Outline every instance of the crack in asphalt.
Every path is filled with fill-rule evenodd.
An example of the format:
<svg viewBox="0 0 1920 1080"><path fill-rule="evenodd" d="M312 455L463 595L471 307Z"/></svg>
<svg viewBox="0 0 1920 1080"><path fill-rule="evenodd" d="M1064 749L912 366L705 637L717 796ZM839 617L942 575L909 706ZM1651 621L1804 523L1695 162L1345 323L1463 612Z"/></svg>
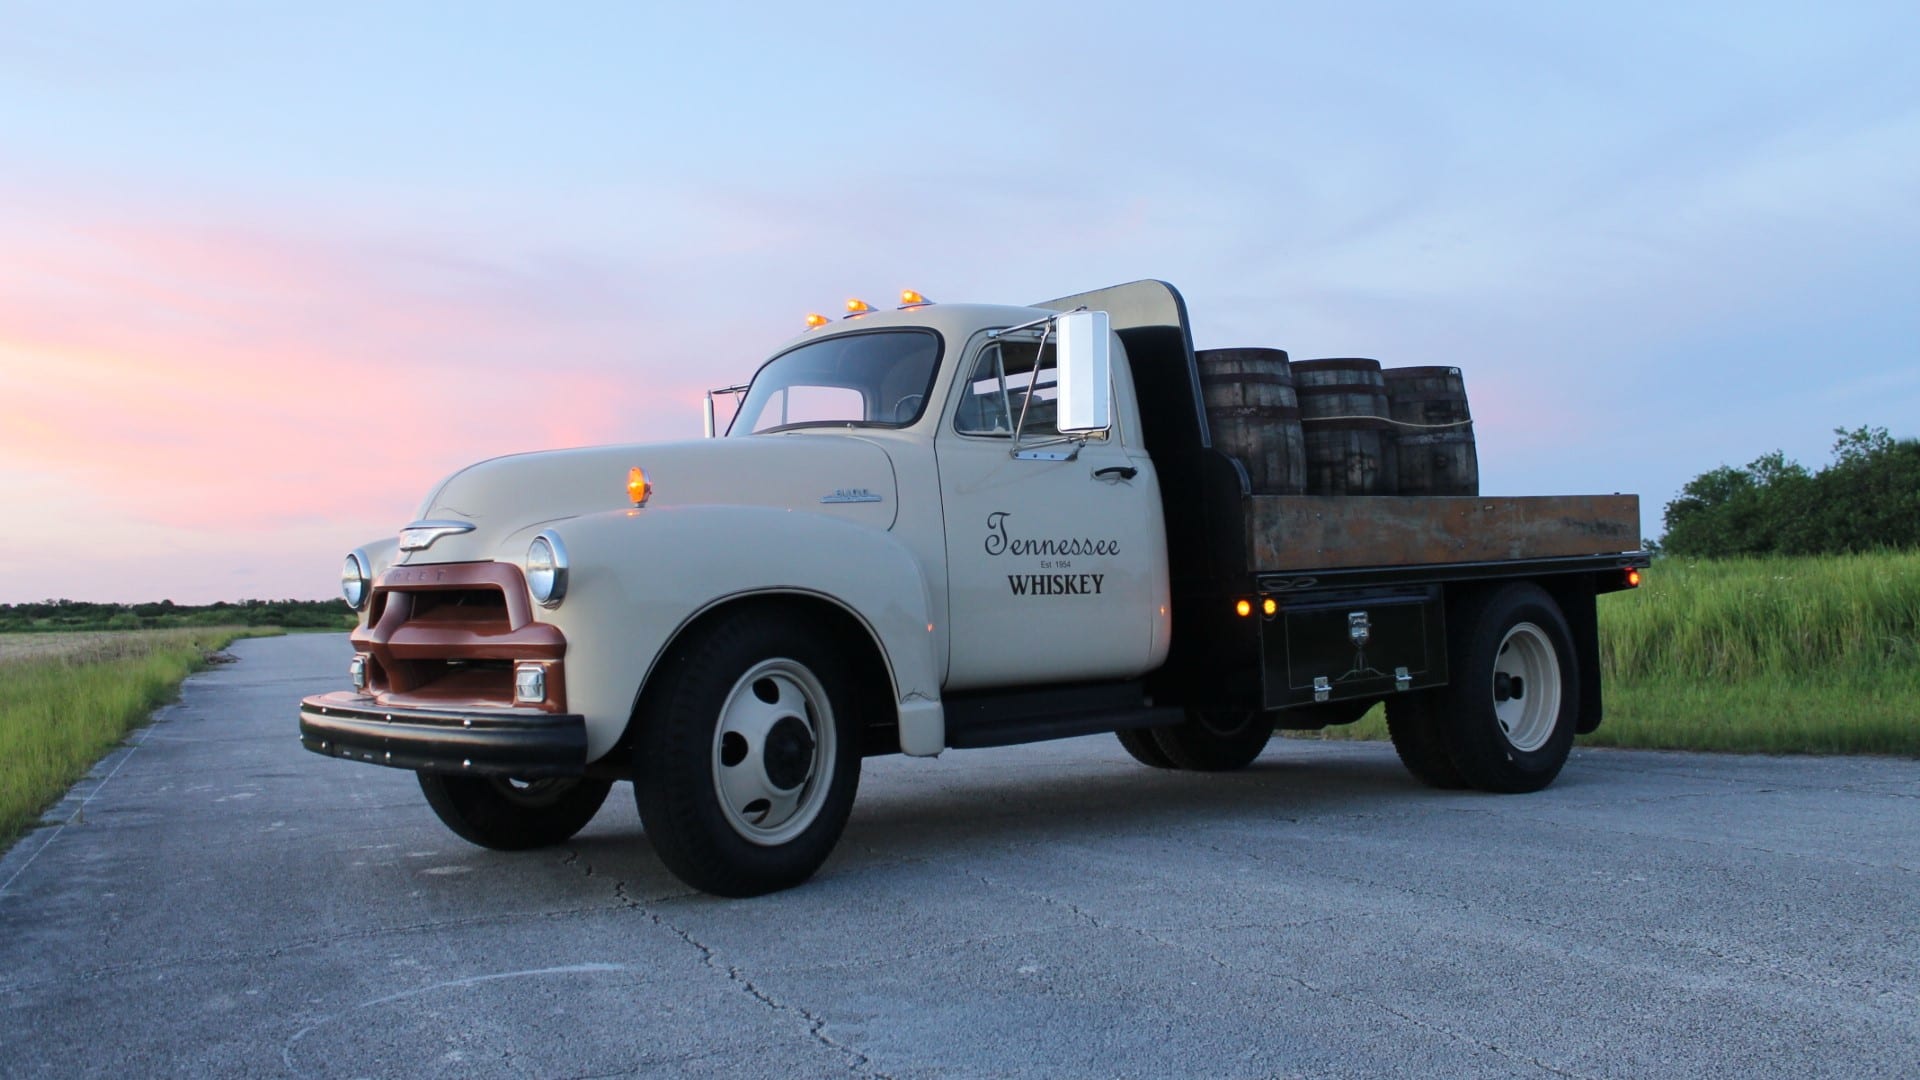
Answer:
<svg viewBox="0 0 1920 1080"><path fill-rule="evenodd" d="M208 964L235 963L248 964L276 960L286 955L334 944L416 933L498 924L562 918L616 910L618 906L591 906L512 913L499 913L463 918L430 920L386 927L366 928L298 939L269 949L245 951L212 951L152 960L100 966L77 972L52 971L46 977L0 983L0 994L16 994L41 986L70 981L83 984L130 975Z"/></svg>
<svg viewBox="0 0 1920 1080"><path fill-rule="evenodd" d="M1604 829L1578 822L1536 818L1532 824L1615 837L1627 836L1647 838L1714 849L1725 849L1763 854L1776 857L1909 874L1920 873L1920 867L1912 867L1897 863L1874 863L1838 857L1830 854L1781 850L1750 843L1719 841L1661 833L1618 828Z"/></svg>
<svg viewBox="0 0 1920 1080"><path fill-rule="evenodd" d="M1278 978L1315 994L1336 1000L1374 1009L1408 1024L1467 1045L1479 1047L1509 1062L1528 1065L1550 1074L1581 1080L1598 1080L1591 1076L1562 1068L1530 1056L1510 1051L1492 1042L1425 1021L1378 1001L1320 986L1294 975L1241 967L1198 945L1171 940L1146 928L1105 921L1070 900L1039 890L1027 889L997 881L968 868L960 867L962 873L992 888L1002 889L1062 908L1094 928L1132 934L1166 948L1199 956L1226 971ZM1309 924L1330 921L1338 917L1310 920Z"/></svg>
<svg viewBox="0 0 1920 1080"><path fill-rule="evenodd" d="M1637 940L1658 946L1683 949L1779 977L1829 989L1840 987L1910 1002L1920 999L1913 994L1896 988L1861 982L1835 982L1759 960L1721 952L1704 943L1673 941L1650 933L1636 934ZM1438 903L1462 912L1479 912L1502 920L1576 936L1588 934L1588 928L1510 912L1487 913L1469 900L1446 893L1426 890L1360 876L1342 874L1322 868L1318 873L1320 877L1370 890L1380 890ZM1256 852L1235 852L1204 844L1205 849L1230 857L1248 857L1261 862L1270 861Z"/></svg>
<svg viewBox="0 0 1920 1080"><path fill-rule="evenodd" d="M299 1075L303 1072L294 1061L295 1048L311 1032L359 1010L405 1001L441 990L536 977L566 974L622 972L630 969L623 964L587 963L553 967L486 973L432 983L365 1000L343 1009L317 1017L297 1030L282 1044L281 1057L284 1066L290 1072ZM513 1052L503 1048L498 1055L510 1060Z"/></svg>
<svg viewBox="0 0 1920 1080"><path fill-rule="evenodd" d="M1754 792L1755 784L1790 792L1828 794L1838 792L1867 795L1898 794L1875 791L1862 785L1906 782L1902 780L1863 780L1838 784L1801 782L1784 771L1776 775L1723 778L1680 767L1664 767L1638 762L1591 758L1581 761L1582 765L1613 774L1632 776L1663 776L1678 777L1704 784L1725 785L1727 795ZM1612 748L1591 748L1627 754L1695 753L1688 751L1623 751ZM1725 754L1720 756L1732 759L1755 759L1758 755ZM1843 757L1847 755L1809 755L1815 759L1823 757ZM1863 761L1883 761L1887 759L1864 757Z"/></svg>
<svg viewBox="0 0 1920 1080"><path fill-rule="evenodd" d="M848 1072L888 1080L893 1079L875 1067L870 1057L856 1048L834 1038L826 1032L827 1020L801 1005L780 1000L754 982L742 967L722 963L715 948L705 943L652 907L653 903L699 895L693 892L676 893L653 899L638 898L631 894L625 879L614 879L613 896L620 906L648 918L653 924L677 937L698 952L704 966L722 975L732 984L774 1013L792 1014L805 1022L807 1037L848 1060ZM579 861L578 852L571 852L562 865L579 865L587 878L594 878L592 864Z"/></svg>

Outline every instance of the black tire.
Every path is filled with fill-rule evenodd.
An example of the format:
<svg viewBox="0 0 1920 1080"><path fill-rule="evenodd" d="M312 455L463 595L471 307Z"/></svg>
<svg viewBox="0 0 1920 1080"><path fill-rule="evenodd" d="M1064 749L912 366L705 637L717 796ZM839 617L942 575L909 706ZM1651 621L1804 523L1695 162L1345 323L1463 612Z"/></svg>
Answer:
<svg viewBox="0 0 1920 1080"><path fill-rule="evenodd" d="M1448 790L1465 788L1467 784L1452 761L1442 739L1440 706L1431 690L1397 695L1386 702L1386 716L1389 734L1396 752L1406 769L1416 778L1431 787Z"/></svg>
<svg viewBox="0 0 1920 1080"><path fill-rule="evenodd" d="M1151 730L1142 728L1116 730L1115 735L1124 749L1139 763L1153 768L1170 769L1174 768L1173 762L1160 747Z"/></svg>
<svg viewBox="0 0 1920 1080"><path fill-rule="evenodd" d="M475 845L502 851L528 850L560 844L573 836L593 818L608 795L612 781L584 778L554 778L530 781L419 772L416 776L430 806L449 830Z"/></svg>
<svg viewBox="0 0 1920 1080"><path fill-rule="evenodd" d="M1580 707L1580 673L1567 621L1552 597L1535 584L1514 583L1469 599L1449 620L1450 685L1434 692L1440 739L1461 778L1471 786L1493 792L1516 793L1537 791L1551 784L1564 766L1574 739Z"/></svg>
<svg viewBox="0 0 1920 1080"><path fill-rule="evenodd" d="M1190 708L1184 722L1150 729L1159 748L1174 767L1185 770L1214 772L1237 770L1249 764L1265 749L1274 732L1274 719L1270 714L1255 710L1218 710Z"/></svg>
<svg viewBox="0 0 1920 1080"><path fill-rule="evenodd" d="M731 897L755 896L794 886L808 879L829 856L845 825L857 789L861 754L853 688L831 636L780 611L757 607L738 611L694 632L672 649L647 696L636 746L635 793L644 828L666 867L688 884L707 893Z"/></svg>

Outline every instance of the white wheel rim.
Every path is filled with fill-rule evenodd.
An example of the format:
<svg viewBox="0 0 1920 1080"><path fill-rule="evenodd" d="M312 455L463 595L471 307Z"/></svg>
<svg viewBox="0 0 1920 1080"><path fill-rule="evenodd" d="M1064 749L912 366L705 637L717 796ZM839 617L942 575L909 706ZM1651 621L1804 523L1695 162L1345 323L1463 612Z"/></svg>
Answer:
<svg viewBox="0 0 1920 1080"><path fill-rule="evenodd" d="M724 817L737 834L758 845L773 846L791 841L812 825L825 801L837 750L835 726L828 698L822 685L804 665L788 659L770 659L757 664L738 679L725 700L715 730L711 756L714 790Z"/></svg>
<svg viewBox="0 0 1920 1080"><path fill-rule="evenodd" d="M1560 713L1562 689L1556 651L1544 630L1532 622L1515 624L1503 638L1495 659L1491 690L1495 716L1509 744L1518 752L1537 751L1550 740Z"/></svg>

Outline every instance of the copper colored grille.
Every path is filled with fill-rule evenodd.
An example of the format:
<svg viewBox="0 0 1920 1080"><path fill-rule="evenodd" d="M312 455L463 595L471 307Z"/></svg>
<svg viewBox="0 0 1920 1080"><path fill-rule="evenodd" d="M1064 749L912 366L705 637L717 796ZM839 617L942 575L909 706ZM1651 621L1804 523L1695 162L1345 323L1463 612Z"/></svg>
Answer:
<svg viewBox="0 0 1920 1080"><path fill-rule="evenodd" d="M381 704L450 707L514 707L516 663L538 662L545 668L546 700L535 707L554 712L564 712L565 696L561 661L566 641L555 626L534 621L519 567L497 562L391 568L375 585L368 625L351 636L355 647L370 656L367 691Z"/></svg>

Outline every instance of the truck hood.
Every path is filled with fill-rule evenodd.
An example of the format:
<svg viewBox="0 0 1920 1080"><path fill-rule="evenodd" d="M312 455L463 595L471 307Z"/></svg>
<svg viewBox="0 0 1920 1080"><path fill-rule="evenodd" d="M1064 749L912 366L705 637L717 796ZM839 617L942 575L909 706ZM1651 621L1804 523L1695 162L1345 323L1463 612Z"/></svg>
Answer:
<svg viewBox="0 0 1920 1080"><path fill-rule="evenodd" d="M897 509L897 488L891 459L879 445L855 436L809 433L596 447L514 455L487 460L452 474L425 500L416 520L473 523L472 532L442 536L425 550L399 553L398 564L436 563L518 557L520 550L497 550L518 535L582 514L630 507L626 486L629 469L641 466L652 488L644 511L702 505L766 506L828 515L890 530Z"/></svg>

